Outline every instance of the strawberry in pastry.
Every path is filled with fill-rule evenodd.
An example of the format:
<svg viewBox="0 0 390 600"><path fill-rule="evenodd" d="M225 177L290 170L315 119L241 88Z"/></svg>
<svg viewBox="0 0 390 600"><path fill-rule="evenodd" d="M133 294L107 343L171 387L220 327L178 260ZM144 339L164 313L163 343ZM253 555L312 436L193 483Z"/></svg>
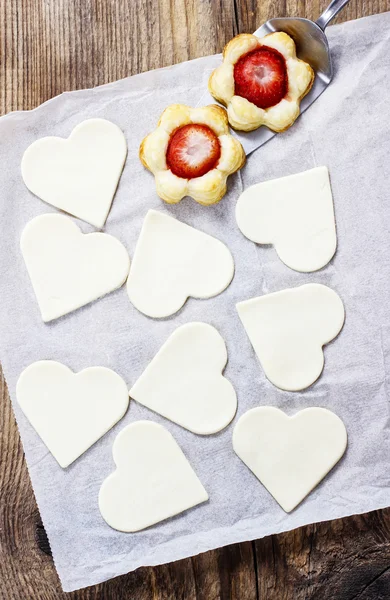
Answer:
<svg viewBox="0 0 390 600"><path fill-rule="evenodd" d="M295 44L292 38L284 32L276 32L261 38L248 34L241 34L232 39L224 49L222 64L214 70L209 80L209 91L218 101L226 106L230 125L237 130L250 131L264 125L277 132L283 131L293 124L300 112L300 101L310 90L314 80L314 72L310 65L297 58Z"/></svg>
<svg viewBox="0 0 390 600"><path fill-rule="evenodd" d="M226 192L227 177L242 167L245 161L245 153L239 141L229 133L228 120L226 110L219 106L213 105L200 108L192 108L178 103L168 107L163 113L156 129L143 140L140 147L140 158L145 167L154 173L157 193L167 203L178 203L184 196L189 196L202 205L210 205L220 201Z"/></svg>
<svg viewBox="0 0 390 600"><path fill-rule="evenodd" d="M168 146L166 157L167 164L173 173L179 177L189 179L202 176L215 167L220 157L221 151L220 144L218 138L211 128L206 125L200 124L189 124L177 129L171 137Z"/></svg>
<svg viewBox="0 0 390 600"><path fill-rule="evenodd" d="M288 88L288 80L287 75L286 62L284 58L277 50L263 46L241 57L234 66L235 94L247 99L258 107L264 109L271 107L277 104L286 96Z"/></svg>

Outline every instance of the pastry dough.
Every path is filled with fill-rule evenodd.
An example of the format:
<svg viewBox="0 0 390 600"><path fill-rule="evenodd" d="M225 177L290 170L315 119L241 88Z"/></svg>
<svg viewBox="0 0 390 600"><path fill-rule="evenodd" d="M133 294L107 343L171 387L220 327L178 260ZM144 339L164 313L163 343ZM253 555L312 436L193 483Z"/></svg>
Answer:
<svg viewBox="0 0 390 600"><path fill-rule="evenodd" d="M196 434L206 435L215 433L225 428L231 421L236 413L237 403L235 391L232 385L222 374L227 361L227 353L224 340L215 328L205 323L193 322L181 326L174 331L147 367L130 391L130 396L139 403L156 412Z"/></svg>
<svg viewBox="0 0 390 600"><path fill-rule="evenodd" d="M324 362L323 346L335 338L342 328L345 316L343 304L337 293L323 284L307 284L296 288L287 289L238 303L236 307L241 320L268 379L276 386L283 390L294 391L305 389L317 380L323 370Z"/></svg>
<svg viewBox="0 0 390 600"><path fill-rule="evenodd" d="M99 228L103 227L110 209L127 155L127 146L125 136L118 126L106 119L89 119L76 126L67 139L52 136L39 139L29 146L23 156L21 167L23 180L30 191L46 202Z"/></svg>
<svg viewBox="0 0 390 600"><path fill-rule="evenodd" d="M341 419L332 412L323 408L314 407L305 409L290 417L277 408L266 406L252 409L242 415L235 426L233 434L233 447L235 452L256 476L285 511L290 512L311 492L342 457L347 445L347 432Z"/></svg>
<svg viewBox="0 0 390 600"><path fill-rule="evenodd" d="M313 169L278 179L267 181L250 186L241 195L236 206L236 220L241 231L249 239L260 244L273 244L279 257L288 267L301 272L311 272L322 268L330 261L336 250L336 233L332 194L327 167L318 167Z"/></svg>
<svg viewBox="0 0 390 600"><path fill-rule="evenodd" d="M150 317L159 318L170 316L179 310L190 296L196 298L208 298L218 295L230 284L234 274L234 261L229 249L219 240L167 215L155 210L149 210L145 218L135 251L127 283L127 291L131 302L139 311Z"/></svg>
<svg viewBox="0 0 390 600"><path fill-rule="evenodd" d="M223 54L223 63L214 70L209 80L209 90L215 99L227 107L229 123L235 129L245 131L251 131L265 125L275 132L283 131L292 125L298 116L300 111L299 107L301 99L308 93L313 83L315 74L310 65L297 58L295 44L291 37L283 32L276 32L261 38L248 34L241 34L232 39L225 48ZM285 60L288 83L286 95L276 104L264 109L257 106L243 97L235 95L234 66L243 56L264 46L274 49L283 56Z"/></svg>
<svg viewBox="0 0 390 600"><path fill-rule="evenodd" d="M179 514L184 511L208 500L208 495L174 438L163 426L149 421L138 421L127 426L116 437L113 447L113 456L117 469L104 480L99 493L99 509L104 520L113 528L123 532L136 532Z"/></svg>
<svg viewBox="0 0 390 600"><path fill-rule="evenodd" d="M83 234L77 225L67 216L56 214L44 214L33 219L25 226L21 238L21 249L39 306L43 321L47 322L64 315L85 305L122 286L126 280L130 266L130 260L127 251L117 238L104 233Z"/></svg>
<svg viewBox="0 0 390 600"><path fill-rule="evenodd" d="M102 367L91 367L74 374L67 366L58 362L45 360L33 363L24 370L18 380L16 388L17 400L27 418L61 467L66 468L99 439L123 417L127 410L129 402L127 386L120 376L110 369Z"/></svg>
<svg viewBox="0 0 390 600"><path fill-rule="evenodd" d="M188 106L179 104L172 104L162 114L157 129L148 135L141 143L139 155L143 165L154 174L157 193L165 201L171 204L180 202L184 196L189 196L202 205L210 205L219 202L225 194L227 177L242 167L245 162L245 154L240 142L229 133L228 120L226 110L216 105L212 105L200 108L192 108ZM175 175L168 166L166 157L171 137L177 130L190 124L199 124L211 129L217 137L220 145L220 157L215 166L202 176L187 179Z"/></svg>

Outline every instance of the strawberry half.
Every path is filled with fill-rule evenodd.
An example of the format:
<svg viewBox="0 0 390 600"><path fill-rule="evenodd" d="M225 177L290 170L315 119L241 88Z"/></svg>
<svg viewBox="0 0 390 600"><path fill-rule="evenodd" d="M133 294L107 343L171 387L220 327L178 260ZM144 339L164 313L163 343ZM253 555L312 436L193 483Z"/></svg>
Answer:
<svg viewBox="0 0 390 600"><path fill-rule="evenodd" d="M215 167L220 157L221 151L219 139L212 130L208 126L199 124L190 124L181 127L176 130L171 137L168 146L166 157L167 165L174 174L182 178L189 179L202 176Z"/></svg>
<svg viewBox="0 0 390 600"><path fill-rule="evenodd" d="M263 46L250 52L240 58L237 62L234 67L235 94L244 98L251 102L260 108L265 109L275 105L281 101L287 93L288 89L288 80L286 64L285 60L281 53L274 49L266 46Z"/></svg>

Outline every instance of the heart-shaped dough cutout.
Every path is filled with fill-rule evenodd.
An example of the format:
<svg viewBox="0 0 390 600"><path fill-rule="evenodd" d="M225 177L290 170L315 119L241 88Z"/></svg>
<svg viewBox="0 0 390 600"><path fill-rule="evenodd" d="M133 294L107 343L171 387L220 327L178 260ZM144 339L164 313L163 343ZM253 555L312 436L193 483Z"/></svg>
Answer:
<svg viewBox="0 0 390 600"><path fill-rule="evenodd" d="M136 532L167 519L208 500L208 495L174 438L164 427L150 421L138 421L127 426L116 437L113 447L113 456L117 469L104 480L99 493L99 508L103 518L112 528L125 532Z"/></svg>
<svg viewBox="0 0 390 600"><path fill-rule="evenodd" d="M315 382L323 370L324 362L323 346L337 336L343 326L345 315L343 304L339 296L329 287L319 284L307 284L299 287L287 289L238 303L236 307L241 320L268 379L278 388L289 391L302 390Z"/></svg>
<svg viewBox="0 0 390 600"><path fill-rule="evenodd" d="M108 120L100 119L91 119L82 122L74 128L69 138L47 137L39 139L28 147L23 156L21 167L23 180L30 191L46 202L99 228L104 226L123 168L127 153L127 146L125 136L118 126Z"/></svg>
<svg viewBox="0 0 390 600"><path fill-rule="evenodd" d="M304 172L274 180L266 181L249 187L241 194L236 207L236 220L241 231L249 239L260 244L273 244L280 259L290 268L302 272L315 271L325 266L335 254L337 244L333 202L328 170L326 167L318 167Z"/></svg>
<svg viewBox="0 0 390 600"><path fill-rule="evenodd" d="M61 467L65 468L73 462L99 439L123 417L128 407L129 401L127 386L120 376L110 369L102 367L93 367L74 373L66 366L58 362L45 360L33 363L23 371L18 380L16 388L17 400L27 418Z"/></svg>
<svg viewBox="0 0 390 600"><path fill-rule="evenodd" d="M43 321L48 322L81 307L122 286L126 280L130 266L130 260L126 249L117 239L110 235L101 233L83 234L76 224L68 217L54 214L46 214L35 218L26 225L21 237L21 249L39 306Z"/></svg>
<svg viewBox="0 0 390 600"><path fill-rule="evenodd" d="M285 511L290 512L310 493L342 457L347 445L347 432L341 419L329 410L315 407L305 409L290 417L277 408L267 406L251 409L240 417L233 431L233 447L235 452L256 476Z"/></svg>
<svg viewBox="0 0 390 600"><path fill-rule="evenodd" d="M131 398L194 433L205 435L215 433L225 428L231 421L236 413L237 403L235 391L232 385L222 374L227 361L227 353L224 341L216 329L208 324L195 322L186 324L176 329L164 344L130 391Z"/></svg>
<svg viewBox="0 0 390 600"><path fill-rule="evenodd" d="M150 317L159 318L170 316L179 310L189 297L200 298L208 298L218 295L228 286L234 276L234 262L229 249L219 240L173 218L155 210L149 210L144 221L135 252L127 284L128 295L133 305L141 312Z"/></svg>

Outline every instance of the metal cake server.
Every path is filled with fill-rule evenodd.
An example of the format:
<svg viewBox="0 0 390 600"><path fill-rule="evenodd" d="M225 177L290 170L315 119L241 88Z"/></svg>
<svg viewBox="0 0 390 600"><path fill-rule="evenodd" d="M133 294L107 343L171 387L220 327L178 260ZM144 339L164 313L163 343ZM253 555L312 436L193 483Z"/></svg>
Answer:
<svg viewBox="0 0 390 600"><path fill-rule="evenodd" d="M350 0L333 0L316 22L303 18L294 17L270 19L253 33L260 38L276 31L284 31L292 37L296 44L298 57L309 63L315 71L316 75L311 91L305 96L301 103L301 113L305 111L322 93L331 82L333 73L329 48L327 38L324 31L327 25L346 4ZM259 129L248 133L234 131L233 133L241 142L247 155L248 155L277 134L262 125ZM202 97L198 105L203 105L211 103L215 103L215 99L207 92Z"/></svg>

